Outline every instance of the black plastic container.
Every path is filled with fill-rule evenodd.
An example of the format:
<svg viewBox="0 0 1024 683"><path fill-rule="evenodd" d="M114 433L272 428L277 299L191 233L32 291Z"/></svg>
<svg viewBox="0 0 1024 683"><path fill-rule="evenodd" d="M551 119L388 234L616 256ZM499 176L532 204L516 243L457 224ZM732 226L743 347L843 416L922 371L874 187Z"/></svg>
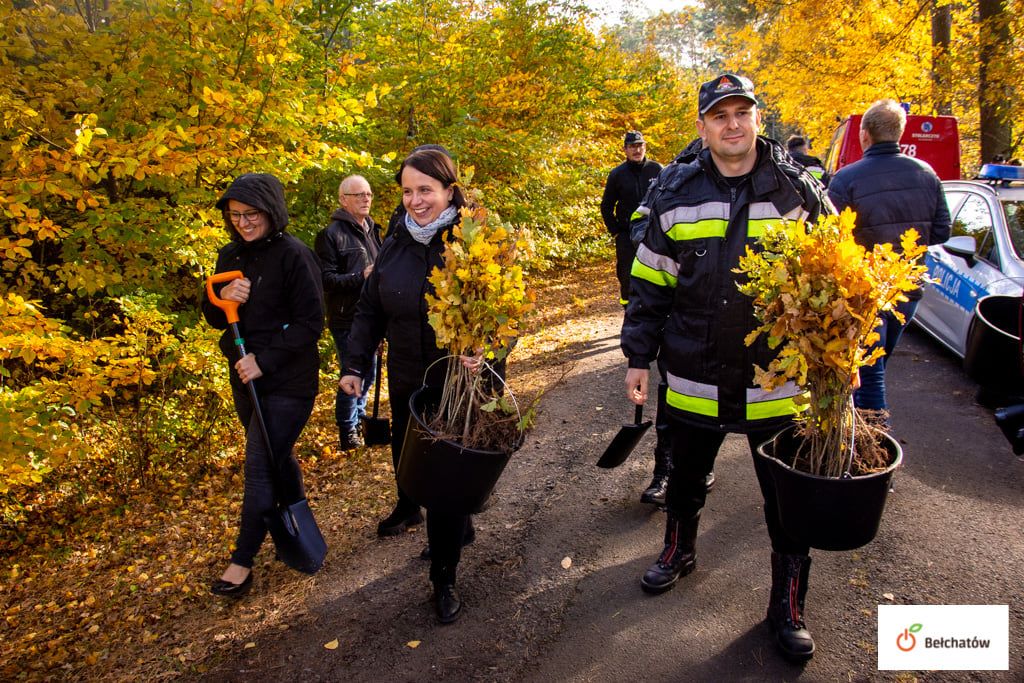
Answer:
<svg viewBox="0 0 1024 683"><path fill-rule="evenodd" d="M893 438L886 436L883 445L892 455L892 464L883 472L848 478L827 478L795 470L791 466L800 443L794 432L795 427L789 427L758 448L754 459L759 479L774 482L778 503L780 524L789 535L813 548L835 551L852 550L866 545L877 535L892 476L902 459L902 449Z"/></svg>
<svg viewBox="0 0 1024 683"><path fill-rule="evenodd" d="M408 424L398 469L398 482L400 489L418 504L430 510L435 509L460 514L472 514L480 511L490 496L513 452L522 445L522 437L509 452L468 448L450 440L438 439L424 423L423 416L430 409L435 409L440 399L440 390L432 387L422 387L410 396L411 419Z"/></svg>
<svg viewBox="0 0 1024 683"><path fill-rule="evenodd" d="M964 367L968 375L983 387L1013 393L1024 391L1024 373L1022 369L1022 359L1020 331L1022 306L1021 297L990 295L979 299L975 319L968 336L964 359Z"/></svg>

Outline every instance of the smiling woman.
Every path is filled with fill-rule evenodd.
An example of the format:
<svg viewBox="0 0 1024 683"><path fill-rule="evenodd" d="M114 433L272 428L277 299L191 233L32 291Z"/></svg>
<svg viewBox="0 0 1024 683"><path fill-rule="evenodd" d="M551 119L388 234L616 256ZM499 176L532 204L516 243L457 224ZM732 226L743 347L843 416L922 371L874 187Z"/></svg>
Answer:
<svg viewBox="0 0 1024 683"><path fill-rule="evenodd" d="M318 388L319 358L317 344L324 323L320 269L313 252L298 239L284 231L289 222L282 184L270 174L245 174L235 179L216 205L222 210L231 241L219 251L215 272L241 271L242 275L219 288L218 298L238 304L238 325L244 336L248 353L236 362L236 342L224 311L205 299L202 308L208 324L224 331L219 348L231 364L230 380L236 413L245 430L245 480L238 535L228 567L210 589L215 595L236 599L248 593L253 583L252 565L269 529L265 519L278 502L289 505L305 498L300 467L292 450L310 415ZM259 379L258 406L252 383Z"/></svg>
<svg viewBox="0 0 1024 683"><path fill-rule="evenodd" d="M434 291L428 277L433 268L443 269L443 252L460 220L459 209L466 204L451 157L436 149L425 149L411 153L403 162L395 178L403 192L403 206L367 280L358 304L350 337L350 355L342 371L341 388L349 394L355 393L368 373L375 350L383 338L388 341L387 372L392 414L392 457L396 474L411 414L409 399L423 385L438 387L444 385L444 364L437 362L446 357L427 318L426 296ZM469 515L430 508L427 520L428 551L437 615L440 623L452 623L461 615L462 603L454 585L462 546L473 540L474 532ZM419 505L399 486L395 510L378 524L378 536L394 536L423 521Z"/></svg>

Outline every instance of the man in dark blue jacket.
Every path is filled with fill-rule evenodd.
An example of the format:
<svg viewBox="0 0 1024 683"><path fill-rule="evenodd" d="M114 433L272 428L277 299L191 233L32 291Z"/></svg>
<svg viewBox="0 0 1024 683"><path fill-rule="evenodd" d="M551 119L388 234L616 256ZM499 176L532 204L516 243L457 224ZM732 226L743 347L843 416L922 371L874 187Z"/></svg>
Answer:
<svg viewBox="0 0 1024 683"><path fill-rule="evenodd" d="M829 183L828 194L838 210L849 207L857 213L854 236L858 243L870 250L876 244L889 243L899 248L900 236L909 228L917 229L920 243L928 245L940 244L949 238L951 223L948 207L940 180L928 164L901 153L899 143L906 121L906 112L895 100L885 99L874 103L862 117L859 138L864 154L863 159L839 170ZM901 323L891 311L883 314L876 347L882 347L886 354L872 365L860 369L860 387L853 396L857 408L880 411L887 411L884 374L887 359L891 356L905 326L913 317L922 294L919 289L907 294L910 300L897 305L897 311L905 318ZM888 423L884 412L879 419Z"/></svg>

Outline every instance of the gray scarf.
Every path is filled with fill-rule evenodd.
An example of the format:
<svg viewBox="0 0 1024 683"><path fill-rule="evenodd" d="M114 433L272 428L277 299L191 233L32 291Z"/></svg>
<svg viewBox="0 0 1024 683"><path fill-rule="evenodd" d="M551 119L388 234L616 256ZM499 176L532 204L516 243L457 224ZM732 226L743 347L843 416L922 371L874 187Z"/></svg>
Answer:
<svg viewBox="0 0 1024 683"><path fill-rule="evenodd" d="M418 242L424 245L428 244L437 231L442 228L454 223L458 214L458 209L453 205L449 205L436 219L426 226L419 226L407 211L405 218L405 224L411 236Z"/></svg>

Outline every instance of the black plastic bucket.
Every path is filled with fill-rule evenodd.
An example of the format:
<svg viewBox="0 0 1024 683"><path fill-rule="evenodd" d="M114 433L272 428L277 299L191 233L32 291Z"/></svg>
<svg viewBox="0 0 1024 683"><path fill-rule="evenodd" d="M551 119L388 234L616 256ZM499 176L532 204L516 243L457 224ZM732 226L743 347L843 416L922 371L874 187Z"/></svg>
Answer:
<svg viewBox="0 0 1024 683"><path fill-rule="evenodd" d="M813 548L834 551L852 550L867 545L877 534L894 470L902 463L902 449L893 438L886 436L883 445L892 455L892 464L882 472L844 479L823 477L795 470L791 466L800 442L794 434L794 427L789 427L758 448L754 459L759 481L773 482L778 503L779 524L792 538Z"/></svg>
<svg viewBox="0 0 1024 683"><path fill-rule="evenodd" d="M461 514L471 514L479 511L487 501L511 456L521 445L522 439L509 451L488 450L468 448L449 440L437 439L422 419L428 408L436 408L440 398L440 390L432 387L422 387L410 396L410 416L398 468L398 487L415 502L429 510L434 509Z"/></svg>
<svg viewBox="0 0 1024 683"><path fill-rule="evenodd" d="M1020 331L1022 304L1020 297L990 295L979 299L974 321L969 332L964 359L964 369L970 377L984 387L1013 392L1024 390L1024 374L1022 370L1022 356Z"/></svg>

